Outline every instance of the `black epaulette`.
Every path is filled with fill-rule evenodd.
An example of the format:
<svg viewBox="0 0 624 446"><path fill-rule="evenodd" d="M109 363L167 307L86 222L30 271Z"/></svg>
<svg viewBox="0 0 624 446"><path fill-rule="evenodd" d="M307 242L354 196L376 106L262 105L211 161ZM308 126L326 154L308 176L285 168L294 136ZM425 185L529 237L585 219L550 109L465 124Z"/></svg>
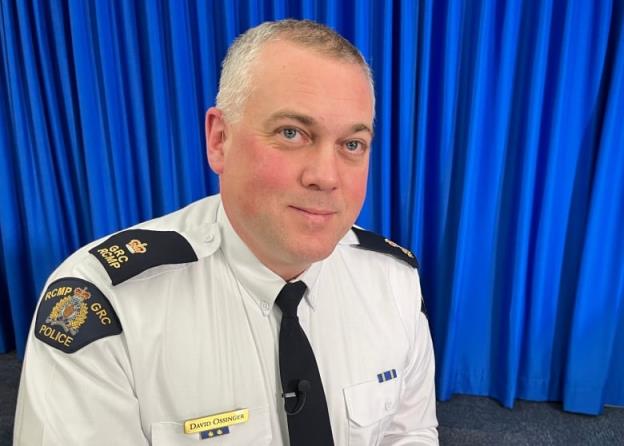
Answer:
<svg viewBox="0 0 624 446"><path fill-rule="evenodd" d="M111 279L113 285L117 285L151 268L162 265L187 263L197 261L197 257L189 242L180 234L174 231L164 231L137 229L130 229L115 234L102 243L88 251L96 257L103 266Z"/></svg>
<svg viewBox="0 0 624 446"><path fill-rule="evenodd" d="M55 281L49 285L42 297L38 308L34 326L34 334L37 339L49 345L66 353L73 353L99 339L120 334L123 330L119 320L109 301L95 285L80 278L65 277Z"/></svg>
<svg viewBox="0 0 624 446"><path fill-rule="evenodd" d="M361 248L391 255L400 260L404 261L414 268L418 268L419 266L414 254L409 250L382 236L373 232L367 231L354 226L352 228L357 237Z"/></svg>
<svg viewBox="0 0 624 446"><path fill-rule="evenodd" d="M417 259L411 251L380 235L373 232L367 231L354 226L352 228L357 237L361 248L391 255L396 258L407 263L414 268L420 268ZM421 311L427 318L427 313L424 301L421 294Z"/></svg>

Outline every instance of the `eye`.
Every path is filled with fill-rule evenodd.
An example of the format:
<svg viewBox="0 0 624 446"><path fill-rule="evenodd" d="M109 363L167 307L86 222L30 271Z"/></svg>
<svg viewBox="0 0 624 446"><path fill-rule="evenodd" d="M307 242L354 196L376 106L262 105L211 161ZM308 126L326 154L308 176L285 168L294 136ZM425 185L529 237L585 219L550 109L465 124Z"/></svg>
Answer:
<svg viewBox="0 0 624 446"><path fill-rule="evenodd" d="M284 127L277 129L276 134L283 142L289 145L303 145L309 143L310 138L306 132L296 127Z"/></svg>
<svg viewBox="0 0 624 446"><path fill-rule="evenodd" d="M297 129L293 128L283 128L281 131L282 136L283 136L287 139L291 140L295 138L298 134L299 133Z"/></svg>
<svg viewBox="0 0 624 446"><path fill-rule="evenodd" d="M345 146L348 152L355 152L359 150L362 151L365 149L365 145L360 141L356 140L350 140L345 143Z"/></svg>

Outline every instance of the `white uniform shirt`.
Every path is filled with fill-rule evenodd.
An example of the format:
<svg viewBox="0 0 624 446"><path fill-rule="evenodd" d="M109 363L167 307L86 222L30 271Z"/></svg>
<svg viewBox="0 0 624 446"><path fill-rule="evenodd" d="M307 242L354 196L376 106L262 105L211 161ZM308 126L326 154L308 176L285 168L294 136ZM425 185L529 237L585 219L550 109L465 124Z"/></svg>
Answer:
<svg viewBox="0 0 624 446"><path fill-rule="evenodd" d="M177 231L190 243L198 259L194 262L153 267L115 286L103 266L88 250L103 240L78 250L53 273L48 283L64 277L81 278L98 288L114 309L124 331L119 334L100 338L69 354L50 345L60 341L51 329L44 333L57 340L46 343L33 336L38 324L33 323L27 346L20 387L14 433L15 445L288 445L287 419L283 409L278 358L278 337L281 313L273 301L286 282L261 264L232 229L217 195L200 201L174 213L136 226L141 229ZM419 280L416 269L390 255L360 249L356 235L351 230L327 259L314 264L299 277L309 287L298 309L299 319L314 351L323 384L336 445L437 445L434 382L434 360L427 320L422 312ZM202 440L198 434L184 434L184 420L245 408L249 410L248 422L230 426L229 434Z"/></svg>

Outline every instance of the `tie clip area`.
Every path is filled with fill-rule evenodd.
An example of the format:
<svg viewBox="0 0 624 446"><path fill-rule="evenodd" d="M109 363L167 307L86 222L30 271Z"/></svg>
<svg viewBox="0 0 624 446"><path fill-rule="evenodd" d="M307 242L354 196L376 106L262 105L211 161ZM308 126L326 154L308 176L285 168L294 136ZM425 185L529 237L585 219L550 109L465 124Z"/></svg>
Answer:
<svg viewBox="0 0 624 446"><path fill-rule="evenodd" d="M310 382L304 379L303 380L299 380L296 392L285 392L281 394L284 399L296 397L298 398L296 405L292 410L289 410L286 401L284 406L286 414L291 416L300 413L304 406L306 402L307 398L307 394L310 390L311 386Z"/></svg>

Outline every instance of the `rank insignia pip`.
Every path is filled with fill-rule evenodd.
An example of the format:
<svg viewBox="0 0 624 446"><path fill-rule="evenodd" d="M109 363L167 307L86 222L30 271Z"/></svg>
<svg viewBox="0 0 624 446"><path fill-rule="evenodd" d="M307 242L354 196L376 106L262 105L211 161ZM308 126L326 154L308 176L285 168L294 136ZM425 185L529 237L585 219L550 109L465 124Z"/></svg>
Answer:
<svg viewBox="0 0 624 446"><path fill-rule="evenodd" d="M174 231L161 231L137 229L131 229L117 233L89 251L102 265L107 272L113 285L117 285L135 276L148 269L162 265L187 263L197 261L197 257L189 242L180 234Z"/></svg>
<svg viewBox="0 0 624 446"><path fill-rule="evenodd" d="M226 427L218 429L208 430L210 431L204 431L200 432L200 438L203 439L208 439L227 434L231 433L230 432L229 427L226 426Z"/></svg>
<svg viewBox="0 0 624 446"><path fill-rule="evenodd" d="M391 255L400 260L404 261L414 268L418 268L418 263L414 255L411 251L384 237L375 233L358 228L354 226L352 229L357 237L361 248Z"/></svg>
<svg viewBox="0 0 624 446"><path fill-rule="evenodd" d="M120 323L114 310L107 299L95 285L82 279L74 278L62 278L50 284L43 296L38 308L35 326L35 337L41 341L66 353L72 353L96 340L109 336L120 334L122 330Z"/></svg>

